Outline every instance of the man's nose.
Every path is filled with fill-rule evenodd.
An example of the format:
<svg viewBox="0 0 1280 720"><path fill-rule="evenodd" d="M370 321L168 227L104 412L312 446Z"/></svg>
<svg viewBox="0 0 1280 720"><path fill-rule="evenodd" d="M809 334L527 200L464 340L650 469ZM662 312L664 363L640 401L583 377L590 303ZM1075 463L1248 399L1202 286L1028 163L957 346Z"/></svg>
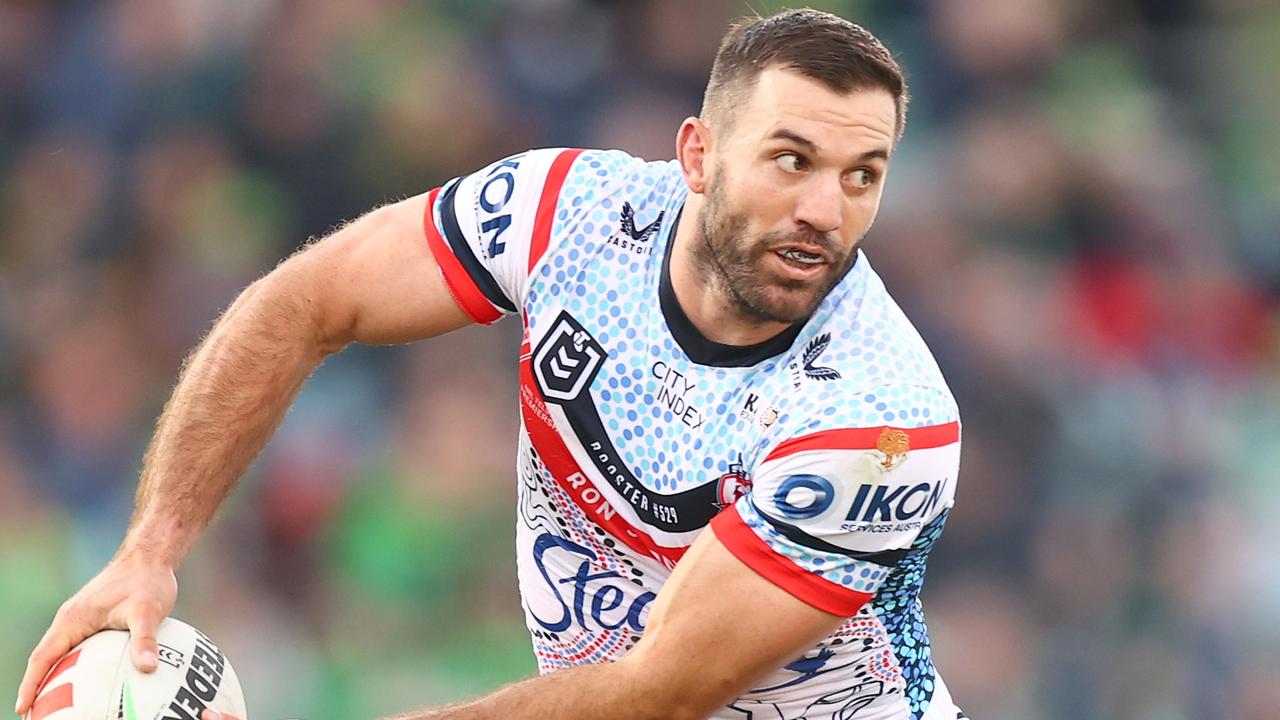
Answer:
<svg viewBox="0 0 1280 720"><path fill-rule="evenodd" d="M839 230L842 221L844 200L844 193L837 178L834 182L823 178L821 181L812 183L802 190L795 210L795 220L807 224L817 231L827 233Z"/></svg>

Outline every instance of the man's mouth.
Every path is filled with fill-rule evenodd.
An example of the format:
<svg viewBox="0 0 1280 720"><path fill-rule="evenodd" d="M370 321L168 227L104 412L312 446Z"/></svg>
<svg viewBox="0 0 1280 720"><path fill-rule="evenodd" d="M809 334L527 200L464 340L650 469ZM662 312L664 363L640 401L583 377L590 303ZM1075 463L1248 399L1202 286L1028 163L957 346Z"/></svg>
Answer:
<svg viewBox="0 0 1280 720"><path fill-rule="evenodd" d="M787 281L808 283L814 281L825 274L830 263L828 256L820 247L787 245L779 248L774 248L771 252L778 260L777 272Z"/></svg>
<svg viewBox="0 0 1280 720"><path fill-rule="evenodd" d="M778 255L785 259L806 265L817 265L826 262L822 254L808 252L793 247L775 251Z"/></svg>

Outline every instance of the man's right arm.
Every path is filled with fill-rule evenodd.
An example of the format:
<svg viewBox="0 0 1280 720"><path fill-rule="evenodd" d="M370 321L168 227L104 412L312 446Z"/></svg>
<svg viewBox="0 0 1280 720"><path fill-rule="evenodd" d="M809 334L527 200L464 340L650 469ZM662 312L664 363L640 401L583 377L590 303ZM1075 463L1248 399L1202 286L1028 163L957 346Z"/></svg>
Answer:
<svg viewBox="0 0 1280 720"><path fill-rule="evenodd" d="M62 606L31 657L18 693L17 712L25 714L34 699L38 683L57 659L83 638L106 627L131 630L133 662L147 671L155 667L155 630L177 599L174 572L231 488L276 428L303 382L325 357L353 342L380 344L409 342L445 333L471 322L452 297L432 255L423 227L428 200L425 194L374 210L288 259L242 292L187 361L162 415L144 461L134 515L122 546L110 565Z"/></svg>
<svg viewBox="0 0 1280 720"><path fill-rule="evenodd" d="M450 295L436 267L423 232L426 195L376 209L295 255L243 291L188 360L160 421L143 465L134 517L120 552L177 567L224 497L274 431L304 381L324 358L353 342L380 344L409 342L448 332L469 322Z"/></svg>

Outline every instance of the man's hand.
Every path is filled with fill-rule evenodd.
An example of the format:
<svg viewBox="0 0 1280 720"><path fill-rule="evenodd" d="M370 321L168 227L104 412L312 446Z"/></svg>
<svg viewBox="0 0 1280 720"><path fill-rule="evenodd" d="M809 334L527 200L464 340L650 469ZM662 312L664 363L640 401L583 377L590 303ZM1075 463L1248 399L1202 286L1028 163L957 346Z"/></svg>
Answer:
<svg viewBox="0 0 1280 720"><path fill-rule="evenodd" d="M176 600L177 588L175 575L169 566L118 556L58 610L51 625L31 654L19 689L15 710L20 716L29 711L40 683L54 664L73 647L88 637L103 629L122 629L131 632L131 658L137 669L152 672L157 664L156 632L159 624L171 611Z"/></svg>

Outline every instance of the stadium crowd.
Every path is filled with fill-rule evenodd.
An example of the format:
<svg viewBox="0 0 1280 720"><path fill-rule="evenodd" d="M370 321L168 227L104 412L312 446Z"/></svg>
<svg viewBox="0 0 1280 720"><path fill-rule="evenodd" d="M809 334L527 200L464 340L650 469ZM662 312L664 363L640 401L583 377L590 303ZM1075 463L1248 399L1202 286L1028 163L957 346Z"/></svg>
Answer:
<svg viewBox="0 0 1280 720"><path fill-rule="evenodd" d="M956 509L932 562L924 596L938 663L957 699L974 718L1262 720L1280 712L1280 285L1280 5L1266 0L978 0L834 1L808 3L864 23L897 52L915 97L879 219L863 247L936 354L963 411L965 448ZM142 452L183 357L240 289L307 240L377 204L424 191L509 153L538 146L619 147L652 159L671 157L677 123L697 110L715 43L729 18L777 3L574 0L402 1L0 0L0 599L0 675L15 689L27 654L58 604L103 565L124 533ZM516 321L406 348L354 348L329 360L304 390L282 428L180 574L179 616L211 633L237 665L254 717L362 718L479 692L535 668L519 608L513 562Z"/></svg>

